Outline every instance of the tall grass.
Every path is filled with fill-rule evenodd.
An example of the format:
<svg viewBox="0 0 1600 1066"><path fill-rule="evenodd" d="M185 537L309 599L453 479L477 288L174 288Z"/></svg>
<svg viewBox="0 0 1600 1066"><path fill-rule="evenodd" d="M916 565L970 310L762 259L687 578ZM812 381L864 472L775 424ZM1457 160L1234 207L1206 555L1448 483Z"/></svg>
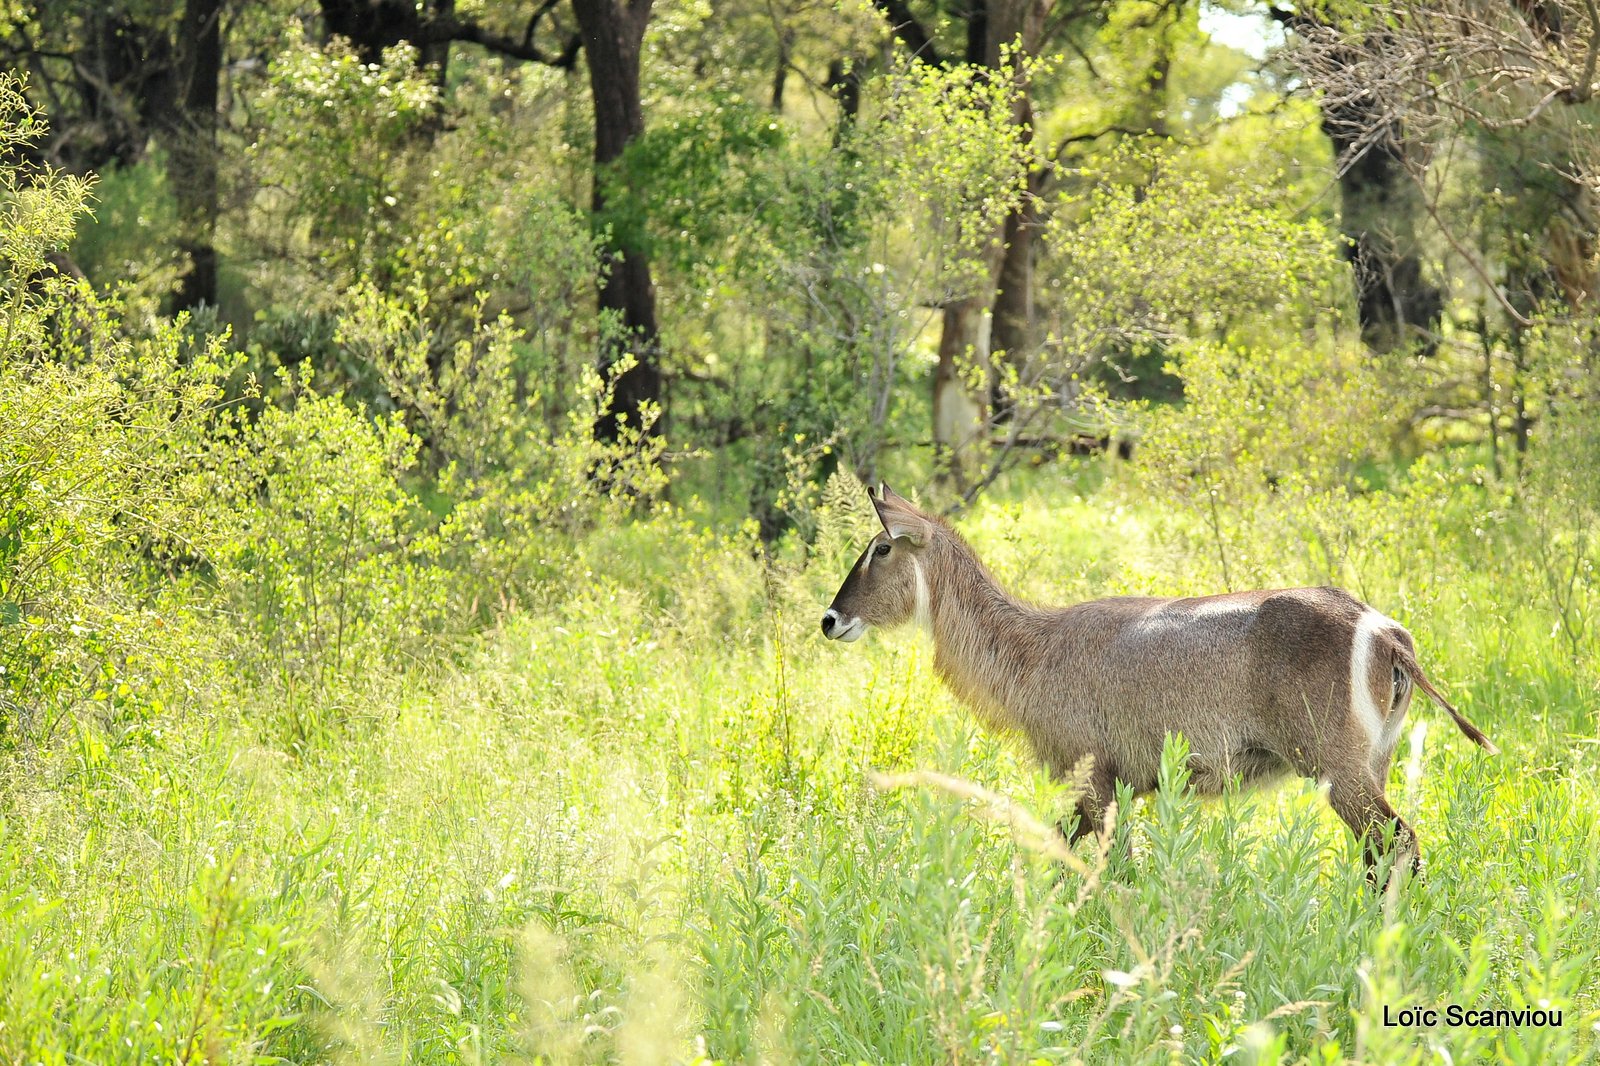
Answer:
<svg viewBox="0 0 1600 1066"><path fill-rule="evenodd" d="M1600 841L1594 665L1551 634L1550 613L1457 547L1401 540L1354 563L1366 595L1415 629L1427 665L1506 751L1486 760L1432 711L1419 707L1390 784L1391 797L1423 837L1427 876L1386 897L1366 888L1354 843L1308 784L1203 803L1185 793L1181 740L1169 746L1163 772L1171 790L1118 809L1124 856L1080 845L1073 865L1051 859L971 791L983 788L1047 822L1063 814L1068 798L1012 742L984 734L932 680L930 648L909 632L842 649L815 637L815 618L841 572L846 535L803 570L762 563L742 535L722 539L668 516L600 531L575 546L568 595L503 620L451 659L352 672L333 726L285 744L276 689L224 688L237 703L175 702L153 742L114 744L88 719L68 743L9 754L0 783L0 1059L10 1062L1073 1062L1593 1061L1600 1046ZM1119 490L1037 481L1015 499L982 505L962 525L1003 576L1044 599L1207 586L1207 552L1184 550L1168 515ZM1559 1007L1562 1028L1385 1028L1384 1006ZM1284 541L1236 564L1285 581L1323 578ZM933 786L877 789L868 775L920 770L970 781L966 797Z"/></svg>

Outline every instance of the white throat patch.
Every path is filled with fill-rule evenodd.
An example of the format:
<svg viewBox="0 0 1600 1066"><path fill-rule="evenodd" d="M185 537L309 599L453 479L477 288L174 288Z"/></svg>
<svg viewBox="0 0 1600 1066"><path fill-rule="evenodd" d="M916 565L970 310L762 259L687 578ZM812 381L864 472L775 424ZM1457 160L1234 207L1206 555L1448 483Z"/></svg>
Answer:
<svg viewBox="0 0 1600 1066"><path fill-rule="evenodd" d="M932 623L930 591L925 572L921 562L912 554L911 560L914 571L915 587L912 621L918 626L931 634L933 627Z"/></svg>

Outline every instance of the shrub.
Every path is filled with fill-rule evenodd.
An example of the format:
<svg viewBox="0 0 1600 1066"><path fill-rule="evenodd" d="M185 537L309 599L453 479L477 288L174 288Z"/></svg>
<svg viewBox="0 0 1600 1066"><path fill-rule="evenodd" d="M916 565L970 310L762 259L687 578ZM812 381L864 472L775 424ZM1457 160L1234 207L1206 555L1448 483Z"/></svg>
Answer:
<svg viewBox="0 0 1600 1066"><path fill-rule="evenodd" d="M580 373L573 404L553 423L543 418L552 367L528 366L527 353L518 350L524 335L504 316L488 320L481 312L470 334L453 341L427 319L427 298L419 293L400 299L363 284L350 293L350 308L341 318L337 337L354 355L377 369L401 415L423 443L435 474L436 507L443 512L431 546L456 575L457 609L469 614L492 604L511 602L560 572L552 561L566 554L571 538L601 522L618 520L663 489L665 477L660 464L666 441L650 434L651 425L627 426L614 444L596 440L592 428L611 400L608 382L590 367Z"/></svg>
<svg viewBox="0 0 1600 1066"><path fill-rule="evenodd" d="M232 365L218 340L192 344L182 323L168 326L135 343L116 334L117 306L100 302L86 284L54 269L49 255L67 245L91 192L89 182L16 162L23 147L44 130L39 117L27 108L15 79L0 76L0 702L0 727L6 742L49 736L72 706L89 699L106 707L114 721L140 720L161 707L154 687L169 653L152 636L165 622L143 590L145 575L206 551L211 532L198 512L186 470L215 413Z"/></svg>
<svg viewBox="0 0 1600 1066"><path fill-rule="evenodd" d="M233 658L256 680L320 696L353 665L375 666L419 653L447 627L444 577L432 563L420 503L400 484L401 475L415 463L417 443L397 415L375 418L312 390L309 370L282 376L291 402L267 407L254 423L238 419L213 443L212 468L216 495L231 528L216 557L217 578L240 622ZM291 726L296 735L306 730L291 699Z"/></svg>

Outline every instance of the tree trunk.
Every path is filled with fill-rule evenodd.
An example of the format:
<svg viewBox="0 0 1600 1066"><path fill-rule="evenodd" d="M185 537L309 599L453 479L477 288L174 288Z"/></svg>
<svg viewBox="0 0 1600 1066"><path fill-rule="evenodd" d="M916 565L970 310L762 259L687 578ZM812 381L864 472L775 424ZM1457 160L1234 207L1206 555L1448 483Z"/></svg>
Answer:
<svg viewBox="0 0 1600 1066"><path fill-rule="evenodd" d="M617 441L623 425L640 426L643 406L660 402L662 381L658 363L659 343L653 281L642 237L625 226L613 226L606 249L598 299L602 318L599 366L614 388L612 407L598 421L594 431L600 440ZM630 143L644 131L640 87L641 42L650 15L650 0L571 0L580 27L593 99L595 136L592 208L596 220L606 217L607 188L615 164ZM613 369L630 352L636 360L632 367L618 374Z"/></svg>
<svg viewBox="0 0 1600 1066"><path fill-rule="evenodd" d="M825 87L838 102L839 114L834 130L832 144L837 149L843 144L847 133L854 124L859 114L862 78L860 73L864 60L857 58L846 60L831 60Z"/></svg>
<svg viewBox="0 0 1600 1066"><path fill-rule="evenodd" d="M1159 141L1168 138L1171 134L1168 110L1168 97L1172 65L1174 60L1174 48L1171 37L1171 23L1163 21L1162 28L1157 37L1158 52L1148 74L1145 100L1150 107L1148 126L1151 136Z"/></svg>
<svg viewBox="0 0 1600 1066"><path fill-rule="evenodd" d="M188 0L180 24L181 84L182 104L169 129L169 159L180 228L179 247L190 262L174 299L174 310L187 310L217 303L217 258L215 234L219 206L217 137L219 89L222 63L221 0Z"/></svg>
<svg viewBox="0 0 1600 1066"><path fill-rule="evenodd" d="M781 19L775 16L777 23L777 53L771 86L770 99L770 108L775 113L781 115L784 110L784 97L787 77L795 41L795 33L793 29L783 24Z"/></svg>
<svg viewBox="0 0 1600 1066"><path fill-rule="evenodd" d="M1376 352L1390 352L1416 342L1426 354L1434 351L1443 304L1441 291L1425 278L1418 250L1415 225L1420 194L1407 173L1398 140L1373 144L1340 171L1341 231L1348 241L1343 252L1353 268L1362 338ZM1341 157L1350 147L1348 128L1324 118L1323 126Z"/></svg>
<svg viewBox="0 0 1600 1066"><path fill-rule="evenodd" d="M1406 168L1404 132L1394 118L1385 114L1376 96L1342 91L1336 103L1322 105L1321 126L1331 143L1340 166L1341 230L1346 239L1345 258L1352 264L1362 338L1375 352L1389 352L1416 342L1426 354L1434 351L1443 305L1442 291L1426 279L1418 252L1416 225L1422 197ZM1310 37L1323 27L1317 16L1271 8L1272 18ZM1354 43L1342 51L1330 51L1325 59L1335 67L1355 72L1348 80L1358 79L1366 58Z"/></svg>
<svg viewBox="0 0 1600 1066"><path fill-rule="evenodd" d="M448 37L434 36L419 47L419 63L431 70L434 82L442 94L448 85L449 61L452 42ZM434 20L445 21L453 20L455 16L456 0L433 0Z"/></svg>
<svg viewBox="0 0 1600 1066"><path fill-rule="evenodd" d="M347 40L364 64L380 63L384 50L406 40L423 46L422 17L414 0L319 0L319 7L327 33Z"/></svg>
<svg viewBox="0 0 1600 1066"><path fill-rule="evenodd" d="M69 146L66 162L81 173L115 164L124 166L139 162L148 143L151 116L170 112L174 102L171 98L171 48L168 34L135 21L127 12L102 9L88 18L86 45L74 65L79 95L84 102L94 135L84 139L88 147Z"/></svg>
<svg viewBox="0 0 1600 1066"><path fill-rule="evenodd" d="M1037 229L1040 223L1037 208L1044 172L1036 171L1030 175L1026 199L1008 214L1004 227L1004 243L992 313L991 348L997 356L1020 371L1022 362L1030 356L1036 343L1033 280ZM1004 422L1010 417L1014 399L1006 393L997 375L992 387L990 400L995 422Z"/></svg>
<svg viewBox="0 0 1600 1066"><path fill-rule="evenodd" d="M980 290L946 304L934 384L933 437L936 452L958 486L965 480L965 461L993 416L1009 408L989 367L991 348L1013 359L1026 358L1032 326L1032 262L1033 254L1032 201L1031 190L1018 201L984 253L987 263ZM1032 110L1017 64L1036 54L1042 36L1045 6L1036 0L974 0L967 13L966 59L975 77L1020 79L1012 119L1026 140L1032 137ZM1014 45L1020 51L1008 60L1004 51Z"/></svg>
<svg viewBox="0 0 1600 1066"><path fill-rule="evenodd" d="M985 388L975 386L973 379L988 362L987 293L953 301L945 305L932 393L932 414L935 463L940 473L950 478L958 490L964 488L971 455L980 442L989 417Z"/></svg>

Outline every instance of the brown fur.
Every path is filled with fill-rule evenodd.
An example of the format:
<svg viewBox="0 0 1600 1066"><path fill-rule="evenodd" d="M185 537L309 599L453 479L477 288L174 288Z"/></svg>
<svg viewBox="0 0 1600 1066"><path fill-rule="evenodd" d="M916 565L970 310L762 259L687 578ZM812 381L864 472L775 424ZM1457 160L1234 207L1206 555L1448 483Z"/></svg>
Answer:
<svg viewBox="0 0 1600 1066"><path fill-rule="evenodd" d="M1191 784L1204 795L1220 792L1235 775L1248 787L1293 773L1328 784L1330 805L1365 843L1371 864L1388 826L1402 857L1417 862L1415 835L1384 797L1384 784L1414 684L1447 710L1465 735L1493 753L1493 743L1442 698L1420 669L1409 633L1339 588L1310 588L1250 591L1195 598L1114 597L1061 608L1036 608L1007 594L961 537L943 521L921 512L886 488L873 501L884 527L853 566L823 621L826 635L854 640L869 626L893 627L916 615L920 569L939 677L990 727L1022 734L1046 767L1064 779L1087 758L1092 765L1070 840L1099 827L1118 780L1140 793L1155 789L1164 737L1181 731L1190 745ZM1367 656L1367 671L1352 691L1357 655Z"/></svg>

